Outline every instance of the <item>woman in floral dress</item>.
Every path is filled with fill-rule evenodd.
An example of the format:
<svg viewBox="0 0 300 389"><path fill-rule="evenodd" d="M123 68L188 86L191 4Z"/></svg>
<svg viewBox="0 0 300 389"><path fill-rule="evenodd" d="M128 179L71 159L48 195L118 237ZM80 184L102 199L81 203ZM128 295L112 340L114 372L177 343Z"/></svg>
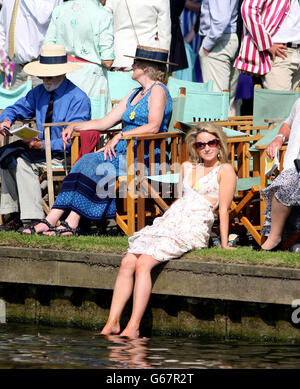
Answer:
<svg viewBox="0 0 300 389"><path fill-rule="evenodd" d="M181 178L182 186L182 196L172 204L163 216L155 219L153 224L142 229L129 238L129 247L127 255L123 258L116 282L108 321L101 333L103 335L120 333L120 319L123 309L133 292L133 306L131 318L121 335L135 338L139 336L139 326L150 297L152 288L151 270L162 262L179 257L189 250L207 247L214 218L214 210L218 207L219 211L221 242L222 248L231 249L228 245L229 213L228 213L235 190L236 184L236 176L232 165L227 162L226 136L218 126L207 123L201 123L193 128L187 135L186 142L190 158L182 166Z"/></svg>

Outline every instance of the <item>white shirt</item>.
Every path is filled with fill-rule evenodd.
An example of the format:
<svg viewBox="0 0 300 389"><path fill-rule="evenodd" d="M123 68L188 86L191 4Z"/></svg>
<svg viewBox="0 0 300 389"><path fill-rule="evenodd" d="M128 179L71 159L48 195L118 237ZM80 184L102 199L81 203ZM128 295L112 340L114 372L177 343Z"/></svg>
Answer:
<svg viewBox="0 0 300 389"><path fill-rule="evenodd" d="M114 47L115 59L113 65L115 67L131 67L134 60L123 55L135 55L136 49L138 43L143 46L149 46L168 50L170 49L171 35L170 0L127 0L129 12L125 0L107 0L105 8L113 13L114 21ZM137 43L136 33L139 38ZM134 29L132 25L133 21Z"/></svg>
<svg viewBox="0 0 300 389"><path fill-rule="evenodd" d="M13 58L13 61L20 64L24 64L35 59L40 55L40 51L50 20L54 7L62 2L62 0L20 0L16 19L15 30L15 54ZM13 10L14 0L3 0L3 4L0 13L0 47L8 54L8 43L10 22Z"/></svg>
<svg viewBox="0 0 300 389"><path fill-rule="evenodd" d="M288 169L294 167L294 159L300 159L300 98L296 100L293 106L290 114L288 118L285 122L291 127L291 129L289 137L288 144L283 163L283 168Z"/></svg>
<svg viewBox="0 0 300 389"><path fill-rule="evenodd" d="M290 42L295 43L300 43L300 7L299 0L292 0L290 10L285 20L276 34L272 38L273 43L286 43Z"/></svg>

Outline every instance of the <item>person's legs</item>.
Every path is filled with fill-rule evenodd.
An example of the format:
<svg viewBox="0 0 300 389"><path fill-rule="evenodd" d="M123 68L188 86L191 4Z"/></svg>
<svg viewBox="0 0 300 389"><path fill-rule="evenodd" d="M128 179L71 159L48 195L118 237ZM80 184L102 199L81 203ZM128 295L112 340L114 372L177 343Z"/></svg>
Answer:
<svg viewBox="0 0 300 389"><path fill-rule="evenodd" d="M215 46L208 55L205 55L203 49L204 39L201 47L199 53L202 74L204 83L210 80L214 80L213 91L219 91L230 90L230 100L229 113L233 109L236 90L239 75L239 71L233 67L233 64L237 54L238 48L238 38L236 34L224 34L224 35Z"/></svg>
<svg viewBox="0 0 300 389"><path fill-rule="evenodd" d="M1 179L1 201L0 214L4 215L12 213L19 212L19 200L17 187L16 180L16 169L0 169Z"/></svg>
<svg viewBox="0 0 300 389"><path fill-rule="evenodd" d="M262 77L263 82L263 86L265 89L276 90L292 90L293 86L292 84L293 76L299 66L299 62L298 58L297 50L288 48L286 52L288 56L284 59L277 57L275 59L271 64L271 70L267 74Z"/></svg>
<svg viewBox="0 0 300 389"><path fill-rule="evenodd" d="M139 258L136 264L135 277L134 291L133 296L133 304L132 313L129 321L125 329L122 331L121 336L127 336L133 338L139 337L139 331L140 323L145 311L151 295L152 287L152 283L151 272L153 268L161 263L157 260L149 255L143 254Z"/></svg>
<svg viewBox="0 0 300 389"><path fill-rule="evenodd" d="M121 315L125 306L131 295L133 290L134 280L134 273L136 268L136 264L139 257L139 255L131 254L128 253L123 259L121 263L120 269L115 283L111 306L109 316L106 324L101 332L102 335L115 334L120 333L120 321Z"/></svg>
<svg viewBox="0 0 300 389"><path fill-rule="evenodd" d="M274 195L272 199L271 214L271 228L270 233L267 239L261 247L265 250L270 250L280 243L284 226L287 219L291 211L291 207L286 206L277 200Z"/></svg>
<svg viewBox="0 0 300 389"><path fill-rule="evenodd" d="M17 159L16 175L16 179L19 199L20 213L21 213L20 218L23 220L40 219L44 218L44 213L42 203L42 199L40 183L39 174L39 169L36 165L29 162L21 158Z"/></svg>

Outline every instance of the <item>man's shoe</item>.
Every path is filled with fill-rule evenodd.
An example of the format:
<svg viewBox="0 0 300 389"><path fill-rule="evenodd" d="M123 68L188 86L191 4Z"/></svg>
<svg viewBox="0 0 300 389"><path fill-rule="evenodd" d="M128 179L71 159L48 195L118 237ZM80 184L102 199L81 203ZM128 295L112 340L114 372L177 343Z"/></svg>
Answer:
<svg viewBox="0 0 300 389"><path fill-rule="evenodd" d="M0 226L0 232L3 231L16 231L21 227L23 226L23 222L22 224L21 220L9 220L11 221L7 222Z"/></svg>

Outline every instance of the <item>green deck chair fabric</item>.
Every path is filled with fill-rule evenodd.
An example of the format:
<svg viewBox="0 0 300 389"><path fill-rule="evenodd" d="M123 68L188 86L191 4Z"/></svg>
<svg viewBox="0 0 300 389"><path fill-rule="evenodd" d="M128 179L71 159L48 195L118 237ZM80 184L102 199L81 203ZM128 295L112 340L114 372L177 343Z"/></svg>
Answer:
<svg viewBox="0 0 300 389"><path fill-rule="evenodd" d="M266 124L265 119L281 119L285 120L289 116L292 107L295 102L300 96L300 91L284 91L264 89L258 88L254 88L253 118L253 126L265 126Z"/></svg>
<svg viewBox="0 0 300 389"><path fill-rule="evenodd" d="M186 94L186 99L184 115L184 122L214 121L221 120L228 120L229 104L229 92L197 92L191 91Z"/></svg>
<svg viewBox="0 0 300 389"><path fill-rule="evenodd" d="M122 100L129 92L135 88L140 87L140 84L136 81L132 80L131 75L132 77L132 72L111 71L107 71L108 83L109 88L110 96L112 100Z"/></svg>
<svg viewBox="0 0 300 389"><path fill-rule="evenodd" d="M174 129L173 125L175 121L183 121L184 115L185 102L186 98L185 97L181 97L177 96L179 97L172 98L172 113L168 128L168 131L174 131ZM177 131L176 128L175 131Z"/></svg>
<svg viewBox="0 0 300 389"><path fill-rule="evenodd" d="M189 94L189 92L212 92L213 86L213 81L209 81L205 83L195 82L177 79L173 77L169 77L168 80L167 86L171 95L172 98L178 96L179 92L179 88L183 87L186 88L186 94Z"/></svg>
<svg viewBox="0 0 300 389"><path fill-rule="evenodd" d="M4 109L9 106L12 105L18 100L22 97L24 97L32 88L32 81L28 80L18 88L14 90L8 89L6 89L2 87L0 87L0 109Z"/></svg>
<svg viewBox="0 0 300 389"><path fill-rule="evenodd" d="M271 130L266 132L264 136L258 141L252 145L249 149L250 152L257 152L258 150L256 147L256 146L267 145L270 143L271 143L278 133L282 124L282 122L281 122L277 124L276 127Z"/></svg>

